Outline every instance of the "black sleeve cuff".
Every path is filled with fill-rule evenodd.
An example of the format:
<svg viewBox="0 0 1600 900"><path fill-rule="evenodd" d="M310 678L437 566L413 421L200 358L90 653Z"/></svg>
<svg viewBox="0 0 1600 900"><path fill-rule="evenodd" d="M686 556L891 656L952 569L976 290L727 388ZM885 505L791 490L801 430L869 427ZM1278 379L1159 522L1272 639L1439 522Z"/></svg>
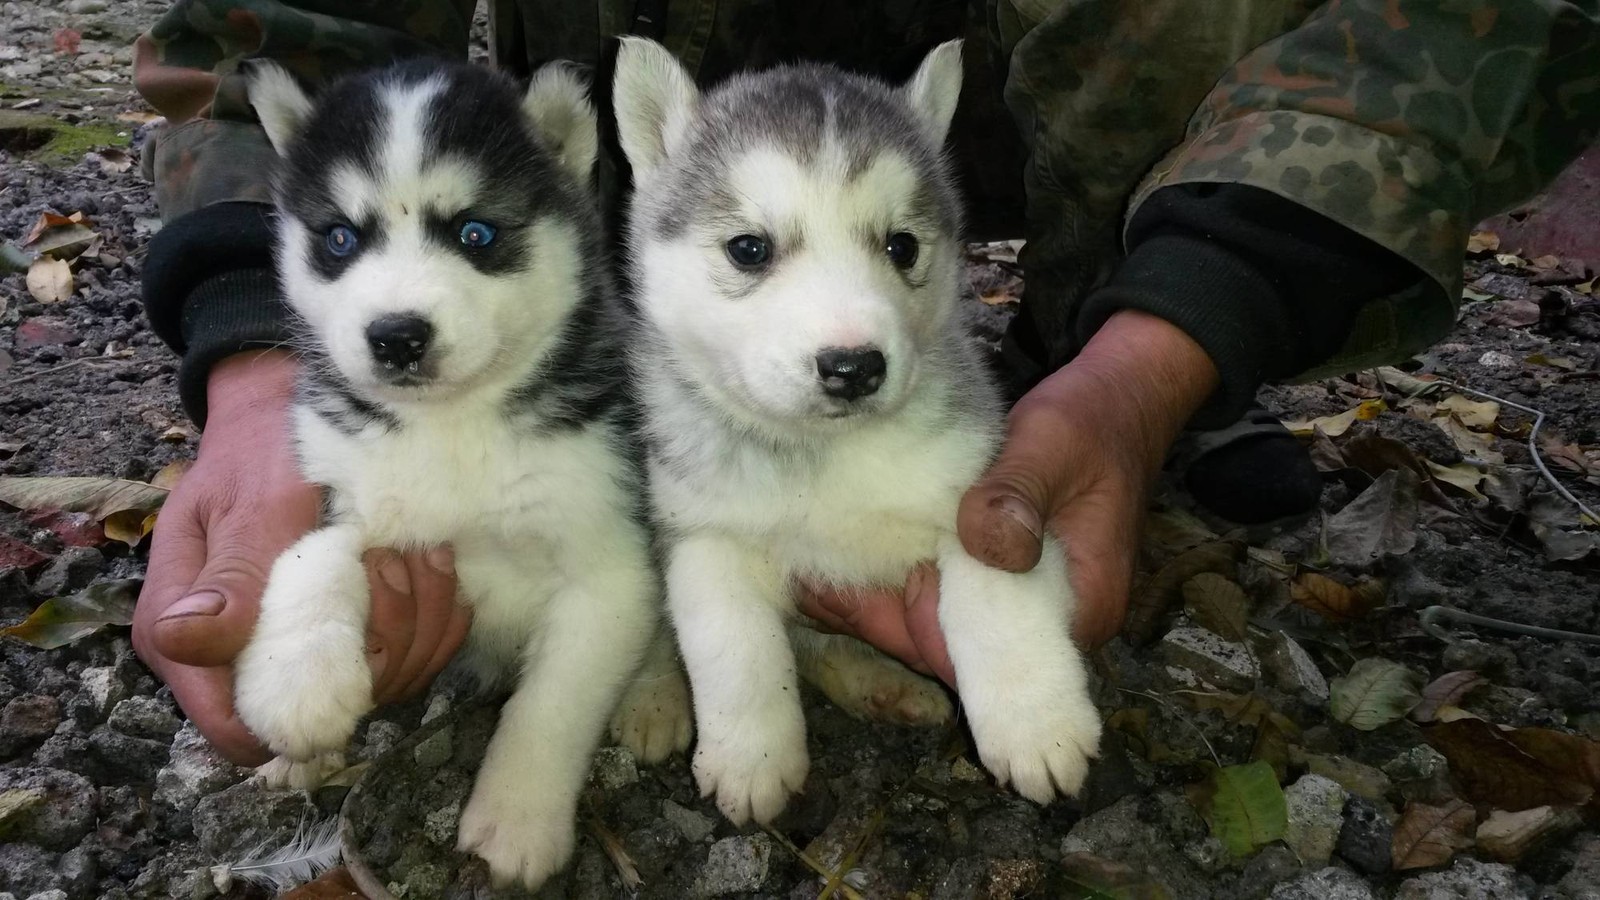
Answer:
<svg viewBox="0 0 1600 900"><path fill-rule="evenodd" d="M289 312L281 301L272 268L270 210L265 204L233 202L210 205L166 224L152 239L143 273L143 294L146 312L157 335L183 357L179 379L180 399L194 422L203 429L206 415L206 384L211 366L227 356L243 350L281 346L289 339Z"/></svg>
<svg viewBox="0 0 1600 900"><path fill-rule="evenodd" d="M1272 357L1289 347L1289 327L1280 293L1266 275L1230 250L1207 239L1176 232L1150 238L1136 247L1109 284L1087 297L1075 325L1080 346L1115 312L1131 308L1164 318L1192 337L1209 354L1221 377L1221 388L1191 420L1190 426L1203 429L1224 426L1236 420L1250 404L1266 372L1276 369Z"/></svg>

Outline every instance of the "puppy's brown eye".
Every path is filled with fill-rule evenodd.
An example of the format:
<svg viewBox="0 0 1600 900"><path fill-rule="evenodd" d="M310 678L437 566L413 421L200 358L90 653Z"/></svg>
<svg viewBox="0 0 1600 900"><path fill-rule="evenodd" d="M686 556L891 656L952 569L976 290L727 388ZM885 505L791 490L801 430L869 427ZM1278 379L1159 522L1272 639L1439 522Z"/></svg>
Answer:
<svg viewBox="0 0 1600 900"><path fill-rule="evenodd" d="M915 264L919 253L919 245L917 239L912 234L905 232L900 232L890 236L885 246L885 252L892 264L901 270L908 269Z"/></svg>
<svg viewBox="0 0 1600 900"><path fill-rule="evenodd" d="M746 234L737 236L726 242L726 251L731 261L741 268L750 269L762 266L770 260L770 248L766 241L759 236Z"/></svg>

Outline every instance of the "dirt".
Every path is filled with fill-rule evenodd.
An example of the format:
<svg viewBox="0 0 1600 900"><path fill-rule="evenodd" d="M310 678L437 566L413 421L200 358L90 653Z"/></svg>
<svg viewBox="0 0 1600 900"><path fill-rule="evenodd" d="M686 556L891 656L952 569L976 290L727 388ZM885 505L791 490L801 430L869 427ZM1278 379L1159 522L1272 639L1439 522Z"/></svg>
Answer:
<svg viewBox="0 0 1600 900"><path fill-rule="evenodd" d="M1422 612L1433 605L1567 632L1600 632L1600 591L1593 531L1535 470L1525 440L1531 416L1504 406L1491 426L1464 437L1431 416L1451 391L1411 399L1370 372L1262 391L1265 404L1288 420L1333 416L1379 398L1387 409L1331 439L1315 439L1327 484L1319 516L1255 543L1226 572L1248 595L1251 634L1239 647L1260 665L1241 682L1178 649L1173 635L1197 634L1177 588L1147 577L1137 596L1157 608L1149 641L1118 640L1094 654L1099 703L1110 722L1105 749L1083 798L1040 809L992 785L961 730L925 732L856 722L814 695L807 702L814 766L805 791L771 831L732 828L697 794L684 759L642 768L614 748L603 753L585 801L577 857L540 897L819 897L868 897L975 898L1103 896L1242 897L1600 897L1600 838L1581 815L1557 816L1544 839L1498 860L1482 845L1430 868L1393 872L1388 855L1396 822L1414 804L1465 797L1484 823L1504 801L1480 796L1426 744L1435 726L1406 716L1367 732L1335 720L1327 700L1267 662L1275 640L1292 639L1325 683L1373 656L1403 663L1421 683L1463 669L1486 679L1458 707L1497 724L1600 737L1600 655L1595 644L1450 625L1443 639L1424 628ZM352 758L370 762L347 806L344 785L313 794L271 790L208 753L161 686L131 654L126 628L110 627L55 651L0 638L0 897L60 889L69 898L265 896L240 883L222 892L208 867L236 860L260 841L281 842L303 823L346 812L356 853L401 897L489 896L477 864L451 853L453 824L494 714L447 679L427 699L378 713L359 735ZM104 145L126 144L136 163L124 171L43 148L0 150L0 242L21 243L42 212L84 213L103 239L97 257L75 263L76 292L61 304L38 303L16 273L0 280L0 475L102 475L140 480L195 452L197 439L176 402L174 356L150 333L139 303L139 268L157 213L137 165L148 113L128 85L128 41L165 6L162 2L0 5L0 103L62 125L103 127ZM1593 273L1482 251L1469 260L1469 281L1491 298L1468 301L1452 334L1404 368L1414 376L1444 378L1546 414L1540 452L1557 479L1593 510L1600 502L1600 306L1581 286ZM143 572L149 542L130 550L82 514L0 509L0 626L19 622L43 600ZM1251 759L1268 759L1291 794L1331 777L1346 800L1325 822L1339 836L1330 858L1303 837L1319 823L1296 806L1293 835L1233 856L1213 834L1190 788ZM1329 558L1327 532L1385 470L1425 460L1444 466L1481 462L1483 500L1421 476L1411 516L1395 527L1415 543L1358 565ZM1202 528L1169 478L1146 542L1145 575L1171 574L1174 559L1194 545L1232 539L1221 522ZM1292 600L1292 583L1309 572L1379 585L1376 607L1335 623ZM1018 288L1005 247L989 247L972 264L975 327L993 332ZM1292 725L1273 738L1264 727L1194 698L1254 695ZM1411 456L1378 465L1368 458L1374 438L1388 438ZM76 55L52 49L61 27L81 32ZM46 818L15 805L38 794L55 814Z"/></svg>

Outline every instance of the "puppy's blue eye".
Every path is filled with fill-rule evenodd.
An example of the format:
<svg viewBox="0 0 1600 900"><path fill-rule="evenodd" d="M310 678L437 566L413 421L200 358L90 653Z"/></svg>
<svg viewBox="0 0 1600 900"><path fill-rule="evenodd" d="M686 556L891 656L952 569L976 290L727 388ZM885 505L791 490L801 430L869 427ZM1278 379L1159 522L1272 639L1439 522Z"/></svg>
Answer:
<svg viewBox="0 0 1600 900"><path fill-rule="evenodd" d="M486 223L474 220L464 222L460 232L460 240L463 245L472 248L481 248L490 245L495 239L497 231L494 227Z"/></svg>
<svg viewBox="0 0 1600 900"><path fill-rule="evenodd" d="M355 250L358 244L358 237L354 229L345 225L335 225L326 232L326 245L331 254L338 257L346 257Z"/></svg>
<svg viewBox="0 0 1600 900"><path fill-rule="evenodd" d="M762 238L755 235L738 235L726 243L726 251L731 261L740 268L754 268L765 264L770 258L770 249L768 243Z"/></svg>

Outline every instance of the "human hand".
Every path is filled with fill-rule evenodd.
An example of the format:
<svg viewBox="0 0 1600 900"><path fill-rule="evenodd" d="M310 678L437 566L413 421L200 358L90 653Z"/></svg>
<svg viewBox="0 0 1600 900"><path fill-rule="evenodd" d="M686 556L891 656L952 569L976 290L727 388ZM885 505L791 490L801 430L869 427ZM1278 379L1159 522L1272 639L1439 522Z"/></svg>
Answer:
<svg viewBox="0 0 1600 900"><path fill-rule="evenodd" d="M956 525L965 550L987 564L1011 571L1029 571L1039 561L1045 527L1060 538L1068 555L1070 577L1078 599L1074 630L1079 642L1095 647L1118 634L1125 616L1139 529L1149 489L1181 427L1218 386L1217 369L1197 343L1165 320L1134 310L1113 315L1074 361L1040 383L1012 408L1003 451L988 471L963 497ZM903 591L836 591L813 585L802 591L801 609L830 629L856 635L913 667L955 686L955 678L937 621L937 573L926 563L913 572Z"/></svg>
<svg viewBox="0 0 1600 900"><path fill-rule="evenodd" d="M319 490L299 477L290 433L289 410L298 362L284 351L237 354L218 364L208 378L208 420L196 461L164 504L153 535L147 578L135 610L132 642L141 659L169 686L181 707L214 746L235 763L258 766L271 756L238 719L233 706L233 662L251 635L268 573L278 555L316 525L321 501ZM447 548L404 556L378 549L364 555L373 597L369 628L369 660L374 672L374 702L382 704L422 690L455 652L466 632L471 615L455 602L454 563Z"/></svg>

